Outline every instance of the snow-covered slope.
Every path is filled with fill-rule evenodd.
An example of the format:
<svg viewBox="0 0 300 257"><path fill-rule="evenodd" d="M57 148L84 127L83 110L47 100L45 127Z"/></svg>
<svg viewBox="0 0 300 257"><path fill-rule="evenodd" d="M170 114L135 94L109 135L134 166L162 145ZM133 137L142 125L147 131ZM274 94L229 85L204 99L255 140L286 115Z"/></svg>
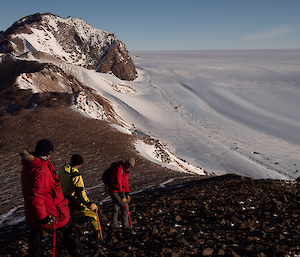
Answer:
<svg viewBox="0 0 300 257"><path fill-rule="evenodd" d="M168 147L149 135L137 133L138 129L126 121L119 113L119 105L130 109L130 103L126 103L128 99L122 100L124 96L130 96L131 101L136 101L139 97L140 93L135 89L128 82L121 80L112 74L99 73L94 70L90 70L73 64L69 64L59 59L56 59L47 54L38 54L32 52L22 58L5 56L0 64L0 69L7 66L16 67L24 66L24 69L30 69L27 67L37 64L31 59L38 59L41 61L47 61L51 59L52 63L37 71L29 72L22 72L22 69L16 80L16 84L20 89L29 90L33 93L41 96L38 98L45 98L42 103L57 100L58 96L70 95L72 99L72 108L92 118L109 121L124 133L133 134L137 135L136 150L148 159L178 171L202 175L208 175L204 170L178 158L168 150ZM37 108L41 101L35 102L29 94L27 102L31 102L32 108ZM148 108L148 102L143 106ZM24 108L28 108L28 104L25 104ZM5 102L2 109L6 107ZM61 104L65 105L64 100ZM55 92L55 95L50 94Z"/></svg>
<svg viewBox="0 0 300 257"><path fill-rule="evenodd" d="M157 52L140 52L135 59L139 72L139 77L131 82L121 80L110 74L104 74L66 63L60 60L56 64L80 84L76 87L70 83L70 88L75 94L74 107L95 118L112 120L121 126L123 132L135 134L149 145L137 141L135 149L152 161L161 161L178 169L201 174L218 174L234 173L256 178L294 179L298 177L298 155L300 147L297 132L300 128L299 107L297 100L299 96L299 51L239 51ZM31 89L38 93L37 82L30 83L21 77L29 75L22 74L19 78L19 87ZM57 72L52 74L57 79L61 76ZM37 73L31 73L32 77L41 76ZM109 107L105 109L105 101ZM158 139L160 144L155 144ZM162 145L164 150L160 151Z"/></svg>
<svg viewBox="0 0 300 257"><path fill-rule="evenodd" d="M180 51L136 52L134 60L140 75L139 82L134 88L142 95L134 102L130 99L131 107L139 113L139 117L131 112L119 111L120 115L144 131L150 131L168 145L176 155L204 168L208 172L217 174L234 173L248 176L254 178L267 178L294 179L299 176L300 128L300 110L299 106L300 90L300 50L237 50L220 51ZM151 108L138 108L143 102L145 106L148 101Z"/></svg>

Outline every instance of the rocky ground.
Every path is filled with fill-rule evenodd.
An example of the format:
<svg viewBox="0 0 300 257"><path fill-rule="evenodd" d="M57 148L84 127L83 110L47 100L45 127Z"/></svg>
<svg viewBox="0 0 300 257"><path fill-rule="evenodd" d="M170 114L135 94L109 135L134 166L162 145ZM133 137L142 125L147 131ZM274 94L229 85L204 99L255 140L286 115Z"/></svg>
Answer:
<svg viewBox="0 0 300 257"><path fill-rule="evenodd" d="M255 180L234 175L215 177L191 176L170 170L150 162L139 155L132 144L135 138L111 128L107 123L84 117L68 108L60 108L54 106L50 108L41 108L37 110L24 110L12 116L2 116L0 123L1 133L0 144L2 193L0 197L1 215L5 214L14 208L22 211L23 202L20 185L20 160L18 153L24 149L33 150L37 140L48 137L54 144L55 151L51 159L58 169L74 153L80 153L84 159L83 174L90 198L99 205L106 198L101 180L101 174L112 161L125 159L132 156L138 161L131 176L132 201L129 203L134 235L123 235L122 230L112 233L109 226L110 202L105 200L101 206L100 216L104 238L101 242L91 238L89 224L80 216L74 217L81 234L81 239L87 251L88 256L243 256L295 256L300 254L300 218L298 188L296 183L276 180ZM0 256L27 256L27 239L29 228L22 222L16 225L2 224L0 235ZM44 244L46 256L51 256L52 242L52 234L45 234ZM67 256L62 244L58 234L56 256ZM173 182L162 188L160 184L168 180Z"/></svg>
<svg viewBox="0 0 300 257"><path fill-rule="evenodd" d="M299 233L300 225L298 189L296 183L274 180L255 180L234 175L216 177L188 182L179 186L151 190L133 195L130 205L134 235L122 235L122 229L112 234L109 226L110 206L108 201L101 206L101 218L102 229L105 236L103 241L94 241L89 234L84 232L89 228L80 215L75 218L81 232L81 239L88 252L89 256L169 256L173 257L187 256L295 256L300 253L300 244ZM1 233L1 248L3 256L26 256L27 238L28 228L22 223L17 226L5 229ZM46 237L44 242L46 254L51 256L51 234ZM57 252L56 256L67 256L61 245L60 238L58 238Z"/></svg>

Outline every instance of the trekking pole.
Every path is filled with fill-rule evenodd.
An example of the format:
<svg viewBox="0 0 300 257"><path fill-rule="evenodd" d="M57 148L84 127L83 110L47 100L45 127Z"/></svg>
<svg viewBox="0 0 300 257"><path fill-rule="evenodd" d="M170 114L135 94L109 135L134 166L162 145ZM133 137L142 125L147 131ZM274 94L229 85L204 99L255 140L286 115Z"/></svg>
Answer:
<svg viewBox="0 0 300 257"><path fill-rule="evenodd" d="M131 229L132 228L132 224L130 215L129 210L126 202L125 204L128 215L128 217L130 224Z"/></svg>
<svg viewBox="0 0 300 257"><path fill-rule="evenodd" d="M52 217L53 221L52 223L53 235L53 242L52 253L52 257L55 257L56 241L56 231L55 226L57 222L55 218L56 217Z"/></svg>
<svg viewBox="0 0 300 257"><path fill-rule="evenodd" d="M100 235L100 239L103 237L102 232L100 221L98 212L98 208L96 211L96 214L99 228Z"/></svg>

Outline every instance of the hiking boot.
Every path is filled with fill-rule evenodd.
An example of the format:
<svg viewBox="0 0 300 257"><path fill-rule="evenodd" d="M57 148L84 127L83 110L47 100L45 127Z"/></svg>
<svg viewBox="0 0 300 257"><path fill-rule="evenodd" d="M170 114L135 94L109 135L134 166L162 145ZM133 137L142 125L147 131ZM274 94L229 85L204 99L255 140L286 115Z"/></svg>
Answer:
<svg viewBox="0 0 300 257"><path fill-rule="evenodd" d="M95 230L95 236L99 241L102 237L100 231L101 230L97 230L96 232Z"/></svg>
<svg viewBox="0 0 300 257"><path fill-rule="evenodd" d="M90 240L93 241L98 241L102 239L101 237L100 230L96 230L98 231L94 231L91 233Z"/></svg>
<svg viewBox="0 0 300 257"><path fill-rule="evenodd" d="M135 234L132 228L127 228L123 229L123 235L134 235Z"/></svg>
<svg viewBox="0 0 300 257"><path fill-rule="evenodd" d="M114 234L117 233L119 229L114 227L112 227L110 231L112 233L110 234Z"/></svg>

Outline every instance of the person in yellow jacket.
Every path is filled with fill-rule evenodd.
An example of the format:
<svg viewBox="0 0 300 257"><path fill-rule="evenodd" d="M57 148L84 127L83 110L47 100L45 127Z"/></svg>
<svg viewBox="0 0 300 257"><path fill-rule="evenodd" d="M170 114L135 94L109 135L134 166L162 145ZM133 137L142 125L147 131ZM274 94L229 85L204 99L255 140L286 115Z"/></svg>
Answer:
<svg viewBox="0 0 300 257"><path fill-rule="evenodd" d="M70 163L66 163L61 169L59 174L59 178L61 183L61 187L64 195L69 201L69 205L71 216L78 212L79 212L86 216L90 221L97 238L100 239L100 230L96 212L98 208L96 204L91 202L86 194L84 182L83 178L79 170L81 167L83 162L83 158L78 154L72 155Z"/></svg>

